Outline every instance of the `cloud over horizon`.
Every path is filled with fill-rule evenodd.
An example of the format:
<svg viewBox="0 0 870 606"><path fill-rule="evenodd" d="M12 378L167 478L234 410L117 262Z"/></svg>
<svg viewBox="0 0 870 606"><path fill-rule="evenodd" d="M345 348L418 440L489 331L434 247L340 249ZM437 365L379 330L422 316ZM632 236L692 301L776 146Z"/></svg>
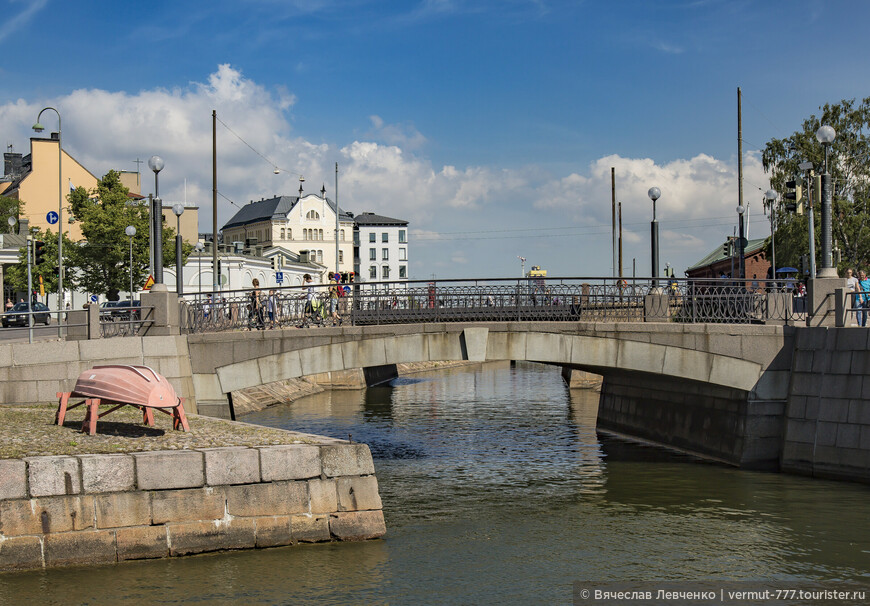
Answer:
<svg viewBox="0 0 870 606"><path fill-rule="evenodd" d="M297 96L289 89L269 89L244 76L241 70L222 63L204 81L170 89L158 88L133 92L80 89L55 99L20 99L0 106L0 122L6 126L6 140L20 152L32 134L30 128L41 106L56 106L62 114L64 148L98 177L111 169L135 170L134 160L160 154L167 164L160 176L161 193L169 202L186 198L199 204L201 226L211 225L211 195L212 109L218 112L218 186L221 193L239 205L275 194L295 194L299 175L305 175L308 191L319 191L322 181L333 198L335 163L339 163L339 204L352 212L372 211L410 221L412 229L434 233L476 229L483 231L501 228L505 221L513 221L515 227L596 226L610 225L611 167L616 169L617 200L621 201L628 234L635 231L630 225L651 220L651 203L645 192L654 184L663 190L656 211L661 222L733 215L737 199L736 166L704 154L659 165L650 159L608 155L590 163L584 174L555 175L542 166L503 169L492 166L436 166L419 151L428 138L411 125L391 125L375 114L359 129L374 140L316 143L294 135L291 119ZM675 227L670 231L679 248L697 256L708 240ZM757 155L745 158L746 192L766 181ZM475 257L467 251L453 250L442 255L468 267ZM238 210L221 197L218 212L219 226ZM644 227L636 228L640 236L627 235L627 242L642 246ZM149 193L152 180L143 176L143 193Z"/></svg>

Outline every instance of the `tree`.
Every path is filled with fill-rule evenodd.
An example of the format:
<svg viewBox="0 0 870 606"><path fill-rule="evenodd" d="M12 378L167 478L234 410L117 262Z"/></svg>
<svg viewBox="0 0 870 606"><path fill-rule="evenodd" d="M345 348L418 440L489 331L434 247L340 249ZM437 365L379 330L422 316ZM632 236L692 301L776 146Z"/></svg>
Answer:
<svg viewBox="0 0 870 606"><path fill-rule="evenodd" d="M134 289L142 287L148 275L149 259L149 210L146 203L130 199L128 189L121 184L117 171L109 171L90 192L80 187L70 193L69 198L72 214L80 222L84 240L70 249L70 266L77 268L70 281L80 289L93 293L105 293L110 300L117 300L119 291L129 291L130 279L130 240L125 231L127 226L133 225L137 230L132 242L133 252L132 268ZM174 230L164 224L163 231L163 266L175 265ZM183 262L192 249L188 243L183 250Z"/></svg>
<svg viewBox="0 0 870 606"><path fill-rule="evenodd" d="M803 123L801 130L784 139L774 139L768 142L763 153L763 167L771 176L771 187L778 192L786 192L785 182L804 176L798 164L811 161L819 174L824 170L824 149L814 136L820 125L829 124L836 130L837 136L830 149L828 163L834 187L832 225L834 243L842 252L839 268L866 266L870 263L870 142L867 135L870 128L870 96L856 104L855 99L844 100L835 105L826 104L821 108L821 117L813 115ZM778 227L776 232L778 265L796 265L809 248L807 217L787 213L781 208L776 210ZM815 229L816 251L820 256L821 218L816 206Z"/></svg>
<svg viewBox="0 0 870 606"><path fill-rule="evenodd" d="M51 232L34 229L30 232L33 240L44 242L44 258L41 264L32 266L32 278L34 290L38 291L40 275L43 279L44 289L46 293L56 292L58 287L58 278L57 274L58 262L57 235ZM21 247L19 251L19 263L7 268L4 278L6 282L12 285L14 289L26 291L28 283L27 276L27 268L26 247ZM64 234L64 255L65 275L69 275L67 271L69 256L67 252L76 245Z"/></svg>
<svg viewBox="0 0 870 606"><path fill-rule="evenodd" d="M24 207L24 202L17 199L4 196L0 196L0 223L0 230L7 231L9 217L13 217L17 220Z"/></svg>

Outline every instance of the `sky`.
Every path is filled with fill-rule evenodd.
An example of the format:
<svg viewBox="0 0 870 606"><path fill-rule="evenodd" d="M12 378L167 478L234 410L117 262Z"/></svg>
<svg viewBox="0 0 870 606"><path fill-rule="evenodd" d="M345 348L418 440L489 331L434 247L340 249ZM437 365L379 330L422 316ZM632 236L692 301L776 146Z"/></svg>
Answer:
<svg viewBox="0 0 870 606"><path fill-rule="evenodd" d="M339 206L357 214L368 211L409 221L409 274L412 279L520 276L522 262L547 269L550 276L585 277L612 275L611 168L623 216L623 275L650 276L650 187L659 187L660 259L681 274L735 232L738 200L737 88L742 90L744 189L750 239L770 235L761 200L769 185L759 153L769 139L788 137L824 104L870 96L869 40L870 4L858 1L638 0L603 2L560 0L225 0L122 3L116 1L0 0L5 20L0 27L0 137L17 152L28 153L32 126L41 108L52 105L61 113L64 149L98 177L111 169L136 171L136 160L161 155L160 194L168 202L187 200L200 206L200 231L212 231L212 110L217 111L218 226L250 200L297 193L301 174L307 191L325 190L334 199L337 162ZM143 194L153 191L153 177L143 163ZM45 113L46 130L54 130L55 114Z"/></svg>

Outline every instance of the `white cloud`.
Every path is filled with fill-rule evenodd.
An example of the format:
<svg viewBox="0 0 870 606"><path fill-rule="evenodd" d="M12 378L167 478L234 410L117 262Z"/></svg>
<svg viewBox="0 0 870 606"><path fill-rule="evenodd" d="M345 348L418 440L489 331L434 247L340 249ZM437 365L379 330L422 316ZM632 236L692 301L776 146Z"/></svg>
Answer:
<svg viewBox="0 0 870 606"><path fill-rule="evenodd" d="M370 119L373 128L367 133L367 137L377 140L381 140L390 145L398 146L408 150L417 150L423 147L427 140L413 125L391 124L386 124L380 116L372 115Z"/></svg>
<svg viewBox="0 0 870 606"><path fill-rule="evenodd" d="M0 123L6 127L5 138L23 152L39 109L50 104L62 112L64 147L98 177L110 169L136 170L133 161L159 153L167 163L160 177L161 195L168 201L182 200L186 186L188 200L199 203L202 230L211 229L211 193L212 109L216 109L218 118L247 143L218 124L218 186L221 193L240 204L276 194L295 194L300 174L306 176L306 191L319 190L322 181L331 197L335 161L339 162L340 206L356 213L368 211L407 220L426 254L412 257L424 278L426 266L451 262L490 275L502 262L514 274L513 259L533 243L517 237L516 228L586 228L576 236L535 240L558 262L573 263L571 271L605 272L601 250L610 239L611 167L615 167L617 199L622 202L626 257L643 255L652 212L647 190L655 184L663 190L656 211L663 228L663 246L672 250L672 264L686 266L712 248L712 243L731 233L729 224L700 229L697 222L714 217L734 217L737 203L736 166L704 154L659 164L652 160L611 155L591 162L585 171L555 176L534 165L509 170L488 166L437 166L414 150L426 139L412 127L389 125L377 114L370 117L374 132L383 142L361 139L342 146L307 141L293 134L289 117L297 98L287 89L268 90L229 65L220 65L205 81L178 88L146 90L134 93L80 88L61 98L22 100L0 106ZM755 189L768 189L758 156L748 155L745 167L747 200L752 201ZM445 232L477 231L479 241L457 253L457 238L438 240ZM219 197L219 226L238 210ZM151 192L153 180L144 167L143 193ZM580 253L581 248L595 246L595 254ZM549 263L530 257L529 263ZM274 163L283 171L273 175Z"/></svg>

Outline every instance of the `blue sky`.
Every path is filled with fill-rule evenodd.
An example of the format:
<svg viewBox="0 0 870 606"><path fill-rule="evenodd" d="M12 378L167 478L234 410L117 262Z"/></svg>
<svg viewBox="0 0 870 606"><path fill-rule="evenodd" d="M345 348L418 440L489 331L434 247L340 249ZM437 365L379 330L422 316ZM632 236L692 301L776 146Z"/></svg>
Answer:
<svg viewBox="0 0 870 606"><path fill-rule="evenodd" d="M411 277L517 276L520 255L562 277L610 274L610 166L616 167L617 199L623 202L626 274L636 258L639 275L649 275L649 186L660 186L661 259L682 271L734 232L737 200L736 87L743 88L744 191L751 210L750 237L768 235L759 199L768 186L756 152L770 138L788 136L823 103L870 95L866 28L870 6L863 2L634 1L620 2L441 0L392 2L351 0L116 3L118 2L2 1L7 20L0 29L3 87L0 91L0 125L5 142L26 153L31 126L40 108L54 104L64 117L64 147L98 176L110 168L136 170L133 160L159 153L166 161L160 188L166 199L186 197L201 204L201 230L211 225L211 108L240 137L286 172L274 176L272 166L219 126L219 190L237 204L278 193L294 193L301 173L314 190L323 182L332 197L335 161L340 164L339 203L353 212L373 211L411 221ZM237 210L221 197L218 214L221 224Z"/></svg>

